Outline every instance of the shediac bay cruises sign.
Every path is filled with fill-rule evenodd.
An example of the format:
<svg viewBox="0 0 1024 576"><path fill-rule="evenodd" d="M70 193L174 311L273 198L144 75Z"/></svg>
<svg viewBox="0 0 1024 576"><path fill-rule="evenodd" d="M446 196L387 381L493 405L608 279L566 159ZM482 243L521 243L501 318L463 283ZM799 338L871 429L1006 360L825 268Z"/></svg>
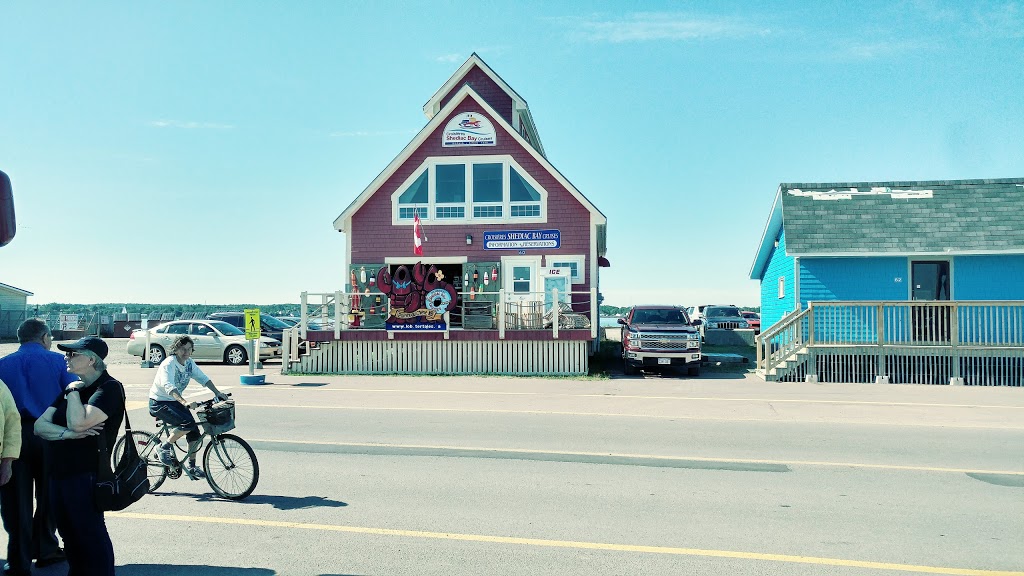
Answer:
<svg viewBox="0 0 1024 576"><path fill-rule="evenodd" d="M485 250L518 250L544 248L560 248L560 232L557 228L549 230L507 231L485 231L483 245Z"/></svg>
<svg viewBox="0 0 1024 576"><path fill-rule="evenodd" d="M495 130L491 122L479 113L467 112L458 115L450 120L443 131L442 142L442 147L491 146L496 146L496 135Z"/></svg>

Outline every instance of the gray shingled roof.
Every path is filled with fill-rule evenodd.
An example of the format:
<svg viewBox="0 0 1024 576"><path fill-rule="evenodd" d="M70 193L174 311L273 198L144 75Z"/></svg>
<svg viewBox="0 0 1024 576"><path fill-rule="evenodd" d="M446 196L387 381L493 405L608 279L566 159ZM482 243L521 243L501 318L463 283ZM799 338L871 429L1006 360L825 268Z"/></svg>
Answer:
<svg viewBox="0 0 1024 576"><path fill-rule="evenodd" d="M937 181L781 184L782 213L788 253L792 255L812 254L921 253L995 252L1024 251L1024 178L1010 179Z"/></svg>

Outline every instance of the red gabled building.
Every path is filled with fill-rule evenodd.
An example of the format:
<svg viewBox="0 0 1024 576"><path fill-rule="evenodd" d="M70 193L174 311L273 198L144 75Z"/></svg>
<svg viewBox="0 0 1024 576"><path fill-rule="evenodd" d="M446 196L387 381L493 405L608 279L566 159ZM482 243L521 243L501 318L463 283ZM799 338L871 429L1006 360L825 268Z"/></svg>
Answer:
<svg viewBox="0 0 1024 576"><path fill-rule="evenodd" d="M427 360L405 369L394 366L331 369L342 372L423 372L576 373L586 370L586 352L597 337L599 270L605 261L606 217L548 161L526 101L474 53L423 106L428 124L335 220L335 228L347 235L347 287L350 325L330 335L333 342L350 340L419 343L400 354L404 357L423 355L451 360ZM475 343L471 359L458 360L470 349L457 343ZM536 355L547 357L545 367L537 364ZM573 356L573 361L559 361L558 356Z"/></svg>

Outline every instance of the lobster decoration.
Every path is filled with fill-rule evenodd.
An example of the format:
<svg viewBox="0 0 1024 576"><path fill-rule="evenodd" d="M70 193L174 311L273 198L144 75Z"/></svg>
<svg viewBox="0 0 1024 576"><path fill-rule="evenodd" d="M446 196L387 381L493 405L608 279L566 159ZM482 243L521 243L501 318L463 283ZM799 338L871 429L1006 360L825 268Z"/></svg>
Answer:
<svg viewBox="0 0 1024 576"><path fill-rule="evenodd" d="M389 297L391 305L391 316L386 320L390 323L411 323L421 321L421 317L427 317L428 321L434 320L455 306L457 295L454 287L444 280L443 272L433 265L427 267L418 261L411 270L405 265L398 266L393 275L388 272L387 267L383 267L377 272L376 281L378 289Z"/></svg>

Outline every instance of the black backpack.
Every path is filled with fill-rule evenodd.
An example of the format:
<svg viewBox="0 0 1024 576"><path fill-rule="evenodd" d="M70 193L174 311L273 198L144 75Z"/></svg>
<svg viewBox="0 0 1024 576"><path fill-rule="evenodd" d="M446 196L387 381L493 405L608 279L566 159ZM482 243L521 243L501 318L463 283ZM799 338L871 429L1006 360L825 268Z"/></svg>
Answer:
<svg viewBox="0 0 1024 576"><path fill-rule="evenodd" d="M122 510L143 497L150 490L150 482L148 478L147 462L141 458L132 435L131 425L125 407L124 416L125 426L124 449L115 467L111 470L111 458L103 435L97 436L99 446L97 479L94 490L94 503L99 511L115 511ZM122 386L122 397L126 397Z"/></svg>

